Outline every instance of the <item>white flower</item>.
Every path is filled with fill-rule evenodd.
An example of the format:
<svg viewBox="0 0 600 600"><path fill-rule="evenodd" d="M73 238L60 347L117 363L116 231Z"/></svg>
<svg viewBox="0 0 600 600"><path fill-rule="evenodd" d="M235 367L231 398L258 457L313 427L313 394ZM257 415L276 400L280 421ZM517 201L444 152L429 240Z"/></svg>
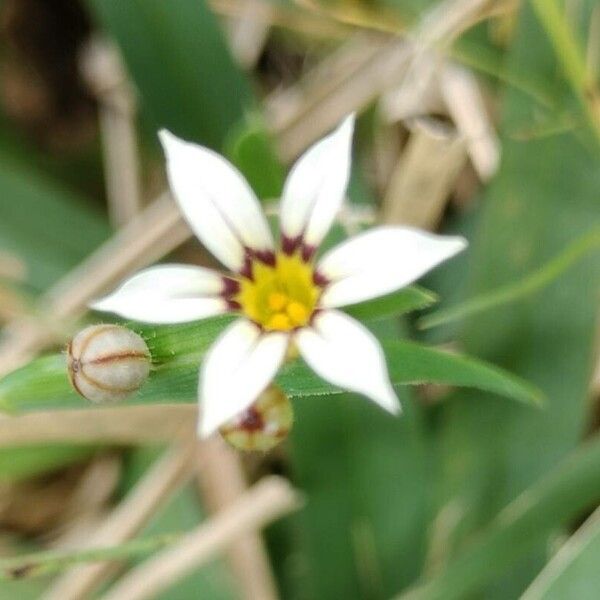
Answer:
<svg viewBox="0 0 600 600"><path fill-rule="evenodd" d="M340 387L363 394L393 414L401 408L388 377L384 354L377 340L363 325L336 309L388 293L410 284L435 266L462 250L467 244L461 237L442 237L406 227L378 227L351 238L315 260L316 251L331 226L344 199L350 171L354 116L349 117L330 135L314 145L294 165L285 184L280 210L281 241L276 245L257 198L241 174L223 157L204 147L181 140L165 130L159 133L167 158L169 183L182 211L197 237L232 274L224 274L198 266L170 265L155 266L138 273L109 296L92 304L95 310L114 312L126 318L153 323L176 323L196 320L228 312L238 313L241 317L228 327L209 350L201 368L199 395L201 410L199 433L205 437L248 407L269 384L284 361L289 345L294 344L310 367L323 378Z"/></svg>

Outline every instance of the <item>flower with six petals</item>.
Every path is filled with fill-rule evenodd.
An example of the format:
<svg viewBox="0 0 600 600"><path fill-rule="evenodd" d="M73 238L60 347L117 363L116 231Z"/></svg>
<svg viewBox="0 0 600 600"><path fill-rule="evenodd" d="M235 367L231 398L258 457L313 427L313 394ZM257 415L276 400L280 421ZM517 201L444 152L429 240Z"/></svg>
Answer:
<svg viewBox="0 0 600 600"><path fill-rule="evenodd" d="M185 265L159 265L139 272L110 295L92 304L95 310L111 312L139 321L159 324L188 322L228 312L238 313L241 317L228 326L209 350L201 367L199 389L200 412L199 433L205 437L250 406L269 384L284 361L290 344L294 345L307 364L323 378L340 387L362 394L393 414L401 408L389 379L384 354L376 338L361 324L337 309L392 292L408 285L467 246L464 238L439 236L406 227L379 226L348 239L316 259L317 249L329 230L344 199L351 166L351 148L354 119L351 115L332 133L311 147L293 166L285 184L280 206L280 242L276 245L258 200L244 178L227 160L211 150L182 140L163 130L159 134L167 159L167 169L171 189L189 225L206 248L231 271L227 275L207 268Z"/></svg>

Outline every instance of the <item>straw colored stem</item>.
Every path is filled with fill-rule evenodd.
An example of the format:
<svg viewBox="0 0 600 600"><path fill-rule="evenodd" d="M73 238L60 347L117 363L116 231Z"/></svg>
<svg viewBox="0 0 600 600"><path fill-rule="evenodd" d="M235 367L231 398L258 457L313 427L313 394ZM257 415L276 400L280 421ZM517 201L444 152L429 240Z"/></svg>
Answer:
<svg viewBox="0 0 600 600"><path fill-rule="evenodd" d="M86 547L114 545L122 543L136 535L166 499L172 495L188 478L192 471L196 458L197 440L182 445L171 448L153 465L126 498L119 504L90 538ZM43 600L79 600L94 590L111 569L111 564L103 563L75 568L59 578L43 596Z"/></svg>
<svg viewBox="0 0 600 600"><path fill-rule="evenodd" d="M194 435L197 415L197 405L181 404L124 406L62 410L40 411L14 416L0 415L0 448L4 448L32 444L69 443L82 444L147 444L171 442Z"/></svg>
<svg viewBox="0 0 600 600"><path fill-rule="evenodd" d="M245 533L256 530L299 507L300 500L298 495L286 481L277 477L269 477L260 482L218 514L183 538L179 543L149 559L126 575L104 596L102 600L146 600L157 596L194 569L198 568L217 556L235 540Z"/></svg>
<svg viewBox="0 0 600 600"><path fill-rule="evenodd" d="M245 493L247 486L239 455L230 448L219 438L213 438L206 441L199 449L199 462L198 477L203 498L210 512L217 514L235 502L237 498ZM248 600L259 598L263 600L275 600L278 596L267 553L259 532L251 531L237 538L227 551L226 556L237 586L239 597Z"/></svg>

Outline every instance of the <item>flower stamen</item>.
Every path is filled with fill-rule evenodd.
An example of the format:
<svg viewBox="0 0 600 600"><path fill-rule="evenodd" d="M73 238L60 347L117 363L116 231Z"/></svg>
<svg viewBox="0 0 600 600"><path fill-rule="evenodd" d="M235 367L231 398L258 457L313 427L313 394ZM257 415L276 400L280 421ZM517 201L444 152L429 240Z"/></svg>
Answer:
<svg viewBox="0 0 600 600"><path fill-rule="evenodd" d="M312 263L304 260L300 252L290 255L283 251L277 254L272 266L256 259L249 264L250 273L241 275L239 291L232 299L238 303L243 313L250 319L265 329L272 331L288 331L307 325L311 318L322 290L314 280L314 269Z"/></svg>
<svg viewBox="0 0 600 600"><path fill-rule="evenodd" d="M268 298L268 305L271 310L276 311L282 311L287 305L289 301L288 296L280 292L272 292Z"/></svg>

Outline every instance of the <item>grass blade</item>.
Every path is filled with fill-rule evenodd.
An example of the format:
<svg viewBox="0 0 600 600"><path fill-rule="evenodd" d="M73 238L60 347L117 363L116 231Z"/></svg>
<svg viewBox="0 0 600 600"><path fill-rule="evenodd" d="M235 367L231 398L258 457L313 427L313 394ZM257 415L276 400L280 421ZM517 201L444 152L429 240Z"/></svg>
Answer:
<svg viewBox="0 0 600 600"><path fill-rule="evenodd" d="M137 540L114 546L93 548L78 550L57 550L37 552L7 559L0 560L0 581L5 580L38 577L59 572L76 564L115 561L119 561L149 554L173 543L179 538L179 534L167 534Z"/></svg>
<svg viewBox="0 0 600 600"><path fill-rule="evenodd" d="M539 292L558 278L574 264L593 250L597 250L600 246L600 228L595 228L590 232L574 241L563 251L539 269L519 280L473 298L457 306L437 311L419 319L418 323L419 329L427 329L464 319L494 308L520 300L528 296Z"/></svg>
<svg viewBox="0 0 600 600"><path fill-rule="evenodd" d="M564 460L552 471L519 496L502 511L475 543L446 567L441 573L422 585L400 596L401 600L449 600L467 597L507 569L539 544L549 532L565 524L600 499L600 437L596 437Z"/></svg>

